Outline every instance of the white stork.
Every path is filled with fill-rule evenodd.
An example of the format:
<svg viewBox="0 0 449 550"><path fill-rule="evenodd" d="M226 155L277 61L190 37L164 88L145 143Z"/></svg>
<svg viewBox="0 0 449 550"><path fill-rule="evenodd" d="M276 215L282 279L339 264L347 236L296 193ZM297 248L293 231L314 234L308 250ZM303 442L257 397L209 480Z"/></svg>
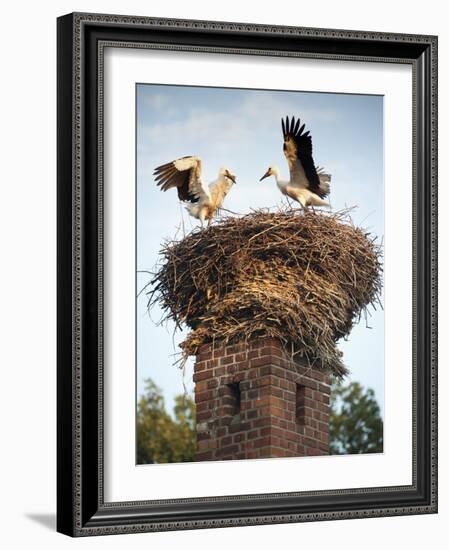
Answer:
<svg viewBox="0 0 449 550"><path fill-rule="evenodd" d="M287 181L281 178L279 170L276 166L270 166L267 171L259 181L270 176L274 176L278 187L283 194L300 203L305 210L309 206L331 206L324 199L330 192L330 185L331 175L324 173L323 169L315 166L312 154L312 141L309 131L304 132L305 124L301 126L299 117L296 121L294 116L290 122L287 116L286 121L282 120L282 128L284 140L283 150L289 166L291 180Z"/></svg>
<svg viewBox="0 0 449 550"><path fill-rule="evenodd" d="M154 171L155 180L163 191L176 187L179 199L187 203L186 208L191 216L201 221L201 226L207 220L209 226L217 210L221 207L228 192L236 181L236 177L225 166L220 169L217 179L207 186L202 180L202 164L200 158L193 156L187 156L157 167Z"/></svg>

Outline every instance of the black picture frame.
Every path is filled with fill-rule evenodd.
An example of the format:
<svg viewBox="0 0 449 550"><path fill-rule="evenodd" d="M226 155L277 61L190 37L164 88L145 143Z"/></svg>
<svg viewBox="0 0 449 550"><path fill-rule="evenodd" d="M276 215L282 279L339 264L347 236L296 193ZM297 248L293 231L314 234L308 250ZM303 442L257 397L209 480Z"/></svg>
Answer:
<svg viewBox="0 0 449 550"><path fill-rule="evenodd" d="M60 17L57 22L58 36L57 78L58 84L58 167L58 222L58 384L58 459L57 530L70 536L79 536L276 523L428 513L437 512L437 37L429 36L167 19L97 14L76 13ZM219 51L257 55L290 55L327 59L406 63L413 68L413 341L413 482L411 486L273 494L153 501L132 502L104 503L103 494L102 278L102 150L101 146L102 44L111 42L122 46L159 44L168 49Z"/></svg>

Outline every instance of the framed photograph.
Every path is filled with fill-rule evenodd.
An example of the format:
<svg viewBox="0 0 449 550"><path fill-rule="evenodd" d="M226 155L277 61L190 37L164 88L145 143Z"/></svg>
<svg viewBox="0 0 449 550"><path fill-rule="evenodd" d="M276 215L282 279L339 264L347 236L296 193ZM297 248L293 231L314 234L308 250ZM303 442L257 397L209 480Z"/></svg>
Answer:
<svg viewBox="0 0 449 550"><path fill-rule="evenodd" d="M437 40L429 36L77 13L58 18L58 532L80 536L430 513L437 512Z"/></svg>

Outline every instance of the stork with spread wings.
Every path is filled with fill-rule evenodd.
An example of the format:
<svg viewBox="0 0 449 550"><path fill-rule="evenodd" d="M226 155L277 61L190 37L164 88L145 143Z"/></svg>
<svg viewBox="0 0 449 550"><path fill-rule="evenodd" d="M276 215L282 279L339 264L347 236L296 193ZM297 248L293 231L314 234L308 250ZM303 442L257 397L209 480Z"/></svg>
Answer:
<svg viewBox="0 0 449 550"><path fill-rule="evenodd" d="M315 165L312 154L312 139L309 131L305 131L305 124L301 124L300 119L286 117L286 120L282 119L282 129L284 141L283 150L289 166L290 180L282 180L278 167L271 165L259 181L274 175L279 190L285 195L300 203L303 208L310 206L330 206L324 199L330 192L330 184L331 176Z"/></svg>
<svg viewBox="0 0 449 550"><path fill-rule="evenodd" d="M217 211L222 205L227 194L236 181L236 177L224 166L219 171L218 178L208 185L202 181L202 165L200 157L186 156L160 166L153 171L158 186L164 191L173 188L177 189L179 200L186 202L186 208L191 216L200 220L203 226L206 219L209 226Z"/></svg>

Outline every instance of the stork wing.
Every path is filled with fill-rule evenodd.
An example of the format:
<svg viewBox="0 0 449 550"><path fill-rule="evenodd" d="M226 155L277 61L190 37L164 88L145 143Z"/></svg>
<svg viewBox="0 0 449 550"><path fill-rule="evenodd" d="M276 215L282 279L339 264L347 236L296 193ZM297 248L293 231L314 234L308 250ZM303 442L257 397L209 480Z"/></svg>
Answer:
<svg viewBox="0 0 449 550"><path fill-rule="evenodd" d="M302 168L308 181L308 188L314 193L322 197L326 196L320 186L320 180L315 167L312 155L312 140L309 131L304 132L305 124L300 125L301 123L300 119L295 120L292 116L291 122L287 116L286 120L282 119L282 128L284 140L283 150L289 166L290 172L290 182L299 181Z"/></svg>
<svg viewBox="0 0 449 550"><path fill-rule="evenodd" d="M176 187L178 192L179 199L183 201L196 202L203 197L209 197L209 191L202 181L202 174L201 159L193 156L186 156L160 166L155 169L154 174L157 184L164 191Z"/></svg>
<svg viewBox="0 0 449 550"><path fill-rule="evenodd" d="M330 192L330 190L331 174L327 173L323 167L317 166L316 165L316 169L320 182L320 187L321 193L322 191L321 197L323 197L327 196Z"/></svg>

